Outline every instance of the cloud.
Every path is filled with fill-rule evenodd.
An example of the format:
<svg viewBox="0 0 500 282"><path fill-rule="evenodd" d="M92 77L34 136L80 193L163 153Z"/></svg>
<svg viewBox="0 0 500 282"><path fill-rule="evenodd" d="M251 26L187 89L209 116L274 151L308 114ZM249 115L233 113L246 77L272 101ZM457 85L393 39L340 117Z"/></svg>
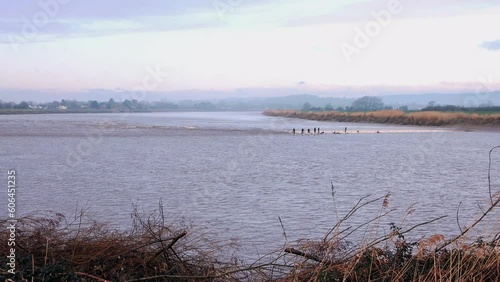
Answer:
<svg viewBox="0 0 500 282"><path fill-rule="evenodd" d="M358 21L364 22L372 20L371 13L386 8L388 0L340 0L336 1L320 0L305 1L301 0L238 0L147 0L137 1L115 0L100 1L96 0L70 0L65 4L61 4L57 9L43 6L43 3L58 3L58 1L20 1L0 0L0 43L11 42L7 39L13 34L21 36L26 28L26 21L33 22L35 15L48 9L53 11L48 24L37 30L37 38L29 41L49 41L67 37L96 37L128 33L213 28L226 28L246 29L276 27L287 27ZM426 16L431 12L434 17L442 16L443 11L452 11L456 13L472 13L478 9L497 6L500 0L492 1L488 4L478 5L466 4L466 0L443 0L438 3L430 0L411 2L400 0L405 9L401 16Z"/></svg>
<svg viewBox="0 0 500 282"><path fill-rule="evenodd" d="M481 47L491 51L495 51L500 50L500 38L499 40L489 41L484 42L479 46Z"/></svg>

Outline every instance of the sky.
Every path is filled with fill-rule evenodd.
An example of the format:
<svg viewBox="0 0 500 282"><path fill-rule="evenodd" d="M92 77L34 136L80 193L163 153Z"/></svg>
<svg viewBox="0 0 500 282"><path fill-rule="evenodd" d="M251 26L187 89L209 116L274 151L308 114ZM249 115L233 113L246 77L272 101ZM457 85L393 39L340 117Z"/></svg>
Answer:
<svg viewBox="0 0 500 282"><path fill-rule="evenodd" d="M39 93L40 99L52 99L68 93L115 93L127 91L137 91L180 95L184 93L201 97L250 95L267 96L303 93L342 96L369 94L420 93L455 93L500 90L500 1L428 0L350 0L274 0L171 0L167 1L87 0L0 0L0 99L8 100L18 93Z"/></svg>

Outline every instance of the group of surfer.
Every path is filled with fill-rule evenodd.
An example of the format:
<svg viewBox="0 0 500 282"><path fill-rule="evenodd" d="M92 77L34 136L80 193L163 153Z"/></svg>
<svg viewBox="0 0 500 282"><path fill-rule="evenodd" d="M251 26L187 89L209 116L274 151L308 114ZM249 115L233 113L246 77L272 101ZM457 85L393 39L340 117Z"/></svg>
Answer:
<svg viewBox="0 0 500 282"><path fill-rule="evenodd" d="M324 131L320 131L320 128L318 127L313 129L313 135L322 134L326 133ZM345 127L344 132L344 134L348 134L348 130L347 127ZM294 127L292 130L293 135L297 134L296 133L296 129ZM333 134L341 134L341 132L335 131L333 131ZM302 135L305 134L305 131L302 127L301 132ZM311 134L311 129L307 129L307 134ZM380 133L380 131L376 131L376 133ZM358 133L359 133L359 130L355 131Z"/></svg>
<svg viewBox="0 0 500 282"><path fill-rule="evenodd" d="M326 132L320 130L319 126L318 128L313 128L313 133L314 135L319 134L323 134ZM296 134L296 130L294 127L291 132L295 135ZM311 129L307 129L307 134L311 134ZM302 127L301 132L301 134L305 134L305 131ZM333 134L341 134L340 132L334 131ZM347 134L347 127L345 127L344 133ZM359 134L359 131L358 132Z"/></svg>

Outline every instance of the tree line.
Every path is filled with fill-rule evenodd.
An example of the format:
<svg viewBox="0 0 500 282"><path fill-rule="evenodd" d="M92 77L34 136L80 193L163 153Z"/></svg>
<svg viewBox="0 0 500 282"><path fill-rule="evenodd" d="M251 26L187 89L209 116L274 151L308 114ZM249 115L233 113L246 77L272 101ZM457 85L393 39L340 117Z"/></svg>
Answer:
<svg viewBox="0 0 500 282"><path fill-rule="evenodd" d="M351 112L364 112L384 110L391 110L395 108L384 104L381 98L374 96L364 96L352 102L351 106L341 107L334 108L330 103L325 105L325 107L314 107L309 103L304 103L301 111L307 112L328 111ZM434 101L430 101L428 105L419 111L429 111L452 112L485 112L483 113L492 112L500 112L500 106L494 106L491 102L479 105L480 106L469 106L469 107L453 105L439 105ZM396 109L406 112L409 112L408 106L401 106Z"/></svg>
<svg viewBox="0 0 500 282"><path fill-rule="evenodd" d="M333 110L344 112L342 111L353 112L371 111L386 110L393 109L393 106L386 106L383 102L381 98L374 96L364 96L352 102L351 106L341 107L342 106L334 108L329 102L324 108L320 107L312 107L310 103L305 103L302 108L302 111L335 111ZM401 109L404 110L404 108Z"/></svg>
<svg viewBox="0 0 500 282"><path fill-rule="evenodd" d="M171 110L182 109L205 110L217 110L224 109L223 106L208 102L199 102L185 101L180 104L164 101L149 102L145 101L132 100L116 101L112 98L107 101L103 101L91 100L87 101L65 100L39 103L24 101L17 103L0 101L0 109L8 109L27 110L31 109L36 110L83 110L106 111L114 111L135 110L139 111L154 110Z"/></svg>

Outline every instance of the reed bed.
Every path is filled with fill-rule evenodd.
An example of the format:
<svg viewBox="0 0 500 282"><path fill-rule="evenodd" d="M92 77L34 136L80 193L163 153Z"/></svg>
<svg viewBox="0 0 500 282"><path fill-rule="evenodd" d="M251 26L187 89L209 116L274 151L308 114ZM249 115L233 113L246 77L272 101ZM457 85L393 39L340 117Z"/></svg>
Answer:
<svg viewBox="0 0 500 282"><path fill-rule="evenodd" d="M411 125L437 126L450 125L487 125L496 126L500 125L500 114L484 114L480 115L475 113L470 114L466 113L426 111L420 112L410 112L406 113L399 110L386 110L367 112L340 112L336 111L308 112L289 110L267 110L263 113L269 116L295 118L323 121L350 122L388 123L392 124Z"/></svg>

